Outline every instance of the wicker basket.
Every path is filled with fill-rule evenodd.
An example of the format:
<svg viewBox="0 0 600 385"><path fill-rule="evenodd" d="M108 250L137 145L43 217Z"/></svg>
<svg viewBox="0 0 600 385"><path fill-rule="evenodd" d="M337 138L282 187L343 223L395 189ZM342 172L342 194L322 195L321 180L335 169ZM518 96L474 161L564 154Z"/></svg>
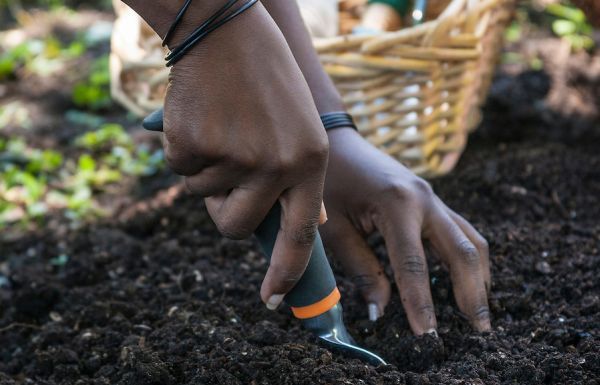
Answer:
<svg viewBox="0 0 600 385"><path fill-rule="evenodd" d="M446 173L454 167L466 145L467 135L480 122L480 107L487 93L502 42L503 31L511 16L514 0L452 0L438 17L420 25L396 31L373 35L342 35L332 38L313 40L325 68L334 81L362 134L376 146L401 161L419 175L431 177ZM113 34L111 61L112 90L114 98L135 114L142 116L162 105L168 76L163 60L164 54L159 38L128 8L119 1L114 1L118 17ZM340 31L348 31L357 21L365 0L340 0Z"/></svg>

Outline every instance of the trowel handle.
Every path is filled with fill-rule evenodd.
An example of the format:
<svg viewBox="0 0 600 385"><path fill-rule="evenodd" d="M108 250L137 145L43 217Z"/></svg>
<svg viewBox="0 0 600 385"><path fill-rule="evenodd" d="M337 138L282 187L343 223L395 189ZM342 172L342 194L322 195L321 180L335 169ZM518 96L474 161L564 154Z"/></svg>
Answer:
<svg viewBox="0 0 600 385"><path fill-rule="evenodd" d="M297 318L310 318L324 313L339 302L340 296L333 273L327 259L320 235L317 233L308 265L303 275L291 291L286 295L285 300ZM280 227L281 208L278 202L271 210L256 230L255 234L263 250L270 259Z"/></svg>
<svg viewBox="0 0 600 385"><path fill-rule="evenodd" d="M328 311L339 302L340 296L333 273L327 259L320 235L317 233L311 256L304 274L294 287L285 297L285 302L291 307L295 317L303 319L315 317ZM256 230L255 234L263 250L270 260L280 227L281 207L277 202ZM163 109L154 112L144 119L143 127L152 131L163 131Z"/></svg>

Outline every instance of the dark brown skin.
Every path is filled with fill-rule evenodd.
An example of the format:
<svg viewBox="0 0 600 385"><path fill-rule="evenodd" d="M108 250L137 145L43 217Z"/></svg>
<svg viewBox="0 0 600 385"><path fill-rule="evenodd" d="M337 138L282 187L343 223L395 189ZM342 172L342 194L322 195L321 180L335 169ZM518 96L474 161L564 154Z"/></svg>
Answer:
<svg viewBox="0 0 600 385"><path fill-rule="evenodd" d="M268 307L274 309L302 275L307 264L319 221L328 150L328 140L322 126L309 89L280 30L262 5L258 4L214 32L173 67L165 103L164 129L166 158L172 170L184 176L190 190L204 197L209 212L223 236L239 239L249 237L278 200L282 207L281 227L269 267L261 289L261 297ZM129 5L142 14L154 29L163 37L183 1L162 0L153 2L129 1ZM186 22L172 40L176 43L217 9L224 1L202 1L192 3L193 12L186 16Z"/></svg>
<svg viewBox="0 0 600 385"><path fill-rule="evenodd" d="M284 223L277 250L261 291L263 300L288 291L303 271L318 217L327 152L327 142L316 116L315 105L320 113L342 110L343 104L333 84L321 66L294 0L261 0L270 15L260 6L218 30L175 67L165 107L166 149L172 167L186 176L189 188L208 197L207 204L212 217L226 236L244 237L254 229L277 198L284 204ZM423 240L428 241L431 251L449 268L458 305L477 331L490 329L487 295L490 277L487 243L468 222L446 207L426 183L395 160L373 147L351 128L329 131L329 162L324 194L330 220L321 228L325 242L359 285L373 319L381 315L390 298L390 284L364 238L378 229L384 236L397 283L413 332L419 334L435 331L437 326L431 296ZM162 37L183 0L148 2L129 0L128 4L141 13ZM210 0L199 3L192 16L202 20L223 2ZM188 23L173 40L178 41L200 21Z"/></svg>
<svg viewBox="0 0 600 385"><path fill-rule="evenodd" d="M434 331L437 327L430 289L423 240L427 240L434 254L448 266L454 286L454 292L459 308L470 320L475 329L481 331L491 329L487 299L490 282L489 256L487 242L470 224L443 204L427 183L398 162L372 146L351 128L333 130L329 132L329 162L325 184L325 203L329 220L320 228L325 244L342 263L347 273L354 278L371 310L371 319L381 315L390 298L390 285L372 251L364 239L377 229L384 236L395 278L413 333L420 334ZM294 0L261 0L284 34L310 87L317 107L321 113L344 109L341 99L331 80L323 70Z"/></svg>
<svg viewBox="0 0 600 385"><path fill-rule="evenodd" d="M437 328L436 319L429 284L429 278L423 240L427 240L432 251L450 270L454 293L459 308L469 318L475 330L484 331L490 328L486 289L490 283L489 259L487 243L468 222L446 207L423 179L419 178L395 160L373 147L352 129L340 129L330 133L330 159L325 188L325 200L328 210L329 221L323 226L321 231L326 243L336 257L340 259L349 275L354 278L368 304L377 304L378 311L381 315L390 298L389 283L372 251L364 238L378 229L384 238L397 286L412 329L415 334L431 332Z"/></svg>

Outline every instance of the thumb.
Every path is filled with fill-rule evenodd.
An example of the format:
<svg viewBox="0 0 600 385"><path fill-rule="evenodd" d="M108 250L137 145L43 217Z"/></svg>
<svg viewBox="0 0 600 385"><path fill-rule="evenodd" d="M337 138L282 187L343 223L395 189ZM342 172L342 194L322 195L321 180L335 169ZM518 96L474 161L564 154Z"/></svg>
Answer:
<svg viewBox="0 0 600 385"><path fill-rule="evenodd" d="M372 251L365 240L348 219L339 214L330 212L330 217L325 225L321 226L320 231L326 246L332 253L333 258L341 263L346 273L356 285L366 303L367 313L371 322L382 316L390 298L390 284L377 258Z"/></svg>

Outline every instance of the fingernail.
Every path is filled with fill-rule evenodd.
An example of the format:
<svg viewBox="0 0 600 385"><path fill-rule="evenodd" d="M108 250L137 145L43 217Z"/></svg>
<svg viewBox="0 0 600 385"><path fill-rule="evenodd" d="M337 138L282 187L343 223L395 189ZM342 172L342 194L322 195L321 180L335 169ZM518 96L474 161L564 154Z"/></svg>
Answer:
<svg viewBox="0 0 600 385"><path fill-rule="evenodd" d="M284 298L284 294L273 294L268 300L266 304L266 307L270 310L276 310L283 300Z"/></svg>
<svg viewBox="0 0 600 385"><path fill-rule="evenodd" d="M381 313L377 304L375 303L369 303L368 306L368 310L369 320L373 322L377 321L377 319L381 317Z"/></svg>
<svg viewBox="0 0 600 385"><path fill-rule="evenodd" d="M438 338L438 334L436 330L436 329L431 328L433 329L426 330L428 331L426 333L433 336L433 337Z"/></svg>
<svg viewBox="0 0 600 385"><path fill-rule="evenodd" d="M324 204L322 201L321 209L320 213L319 224L322 225L326 223L328 219L327 212Z"/></svg>

